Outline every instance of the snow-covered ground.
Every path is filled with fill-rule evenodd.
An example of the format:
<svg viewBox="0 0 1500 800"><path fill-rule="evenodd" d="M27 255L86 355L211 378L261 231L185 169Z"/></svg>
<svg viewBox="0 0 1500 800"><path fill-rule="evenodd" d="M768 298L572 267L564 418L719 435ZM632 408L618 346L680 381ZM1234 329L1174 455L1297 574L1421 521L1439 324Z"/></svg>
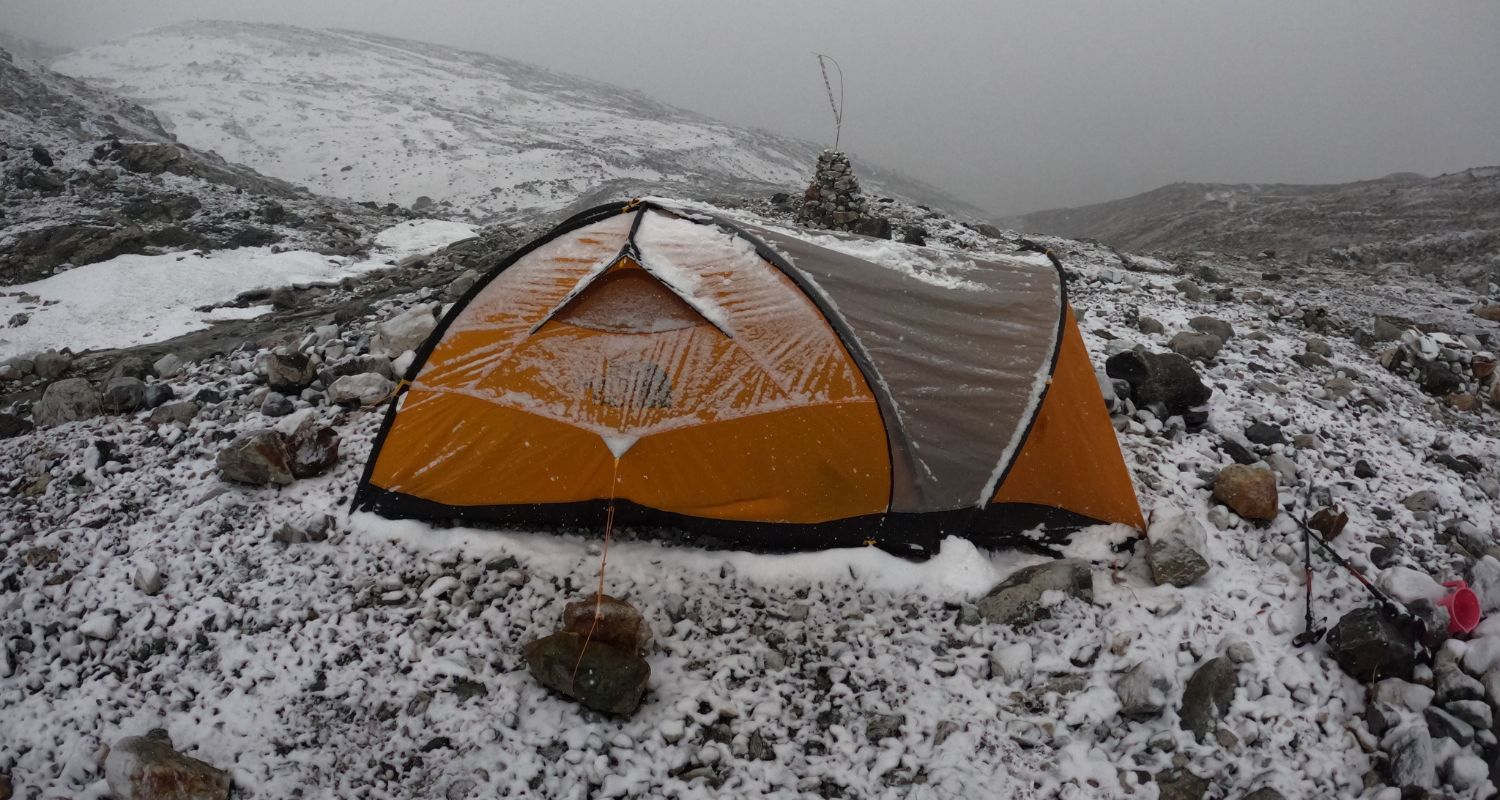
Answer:
<svg viewBox="0 0 1500 800"><path fill-rule="evenodd" d="M601 557L597 540L577 533L446 530L345 512L383 411L312 407L341 436L341 458L331 473L282 488L246 489L219 479L213 457L234 433L276 424L262 415L255 352L212 358L170 382L182 398L208 388L223 394L186 427L149 424L148 414L102 417L0 441L2 569L0 576L0 764L24 796L103 797L102 749L122 737L164 727L179 747L231 772L242 796L487 797L1158 797L1155 776L1177 766L1208 779L1215 799L1272 786L1288 798L1362 796L1375 764L1361 718L1365 689L1331 662L1325 645L1295 649L1303 609L1298 525L1307 485L1346 508L1353 520L1336 545L1367 570L1374 537L1398 536L1403 563L1447 579L1464 565L1401 500L1424 488L1438 492L1441 518L1462 517L1488 532L1497 526L1494 411L1452 411L1380 365L1347 335L1370 324L1358 275L1297 273L1273 284L1240 261L1212 262L1231 298L1191 300L1171 285L1183 276L1127 272L1113 253L1090 244L1055 242L1075 276L1069 290L1095 361L1137 342L1157 350L1194 315L1213 314L1237 329L1216 361L1199 367L1214 390L1208 430L1191 434L1130 419L1119 437L1146 510L1182 508L1208 528L1211 572L1189 589L1153 585L1141 554L1111 550L1118 528L1080 532L1073 550L1095 563L1095 604L1065 603L1052 618L1022 630L980 621L972 603L1002 576L1039 558L948 541L934 561L914 566L869 549L775 557L620 541L609 551L606 588L642 608L657 638L646 704L630 719L599 716L544 690L525 672L520 646L555 629L564 603L592 591ZM1317 439L1267 449L1290 460L1280 499L1293 509L1256 528L1210 503L1208 482L1230 459L1219 444L1256 420ZM1179 727L1178 706L1187 677L1234 644L1239 688L1217 734L1200 743ZM1172 683L1161 717L1125 720L1114 685L1139 664L1159 665ZM1331 620L1367 599L1346 574L1318 563L1316 608ZM353 355L368 343L374 323L442 295L433 290L402 297L341 328L339 346ZM1314 334L1331 342L1333 367L1292 362ZM314 530L327 518L327 540L285 545L272 537L285 526ZM980 252L1011 248L953 225L941 235ZM1475 456L1485 469L1464 476L1430 460L1437 453ZM1333 316L1332 331L1309 332L1301 311L1323 307ZM1418 304L1427 278L1394 277L1380 291L1404 289ZM135 584L142 567L164 574L163 591L148 595ZM1139 333L1134 314L1164 322L1166 334ZM1375 466L1376 478L1354 477L1356 459ZM1354 389L1328 388L1342 372Z"/></svg>
<svg viewBox="0 0 1500 800"><path fill-rule="evenodd" d="M165 340L208 327L215 321L252 318L271 312L272 306L222 307L242 293L281 287L331 283L375 269L385 268L411 256L424 254L476 234L472 225L439 220L410 220L378 233L370 257L358 259L297 250L280 252L264 247L216 251L122 256L67 271L39 281L10 287L0 298L0 320L26 315L26 323L0 329L0 360L49 348L83 350L126 347Z"/></svg>

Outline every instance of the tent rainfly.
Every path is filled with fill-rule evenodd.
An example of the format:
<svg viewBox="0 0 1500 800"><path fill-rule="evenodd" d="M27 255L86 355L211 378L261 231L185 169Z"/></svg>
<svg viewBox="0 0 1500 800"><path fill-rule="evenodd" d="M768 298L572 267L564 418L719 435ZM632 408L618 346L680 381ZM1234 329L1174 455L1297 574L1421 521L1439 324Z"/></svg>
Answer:
<svg viewBox="0 0 1500 800"><path fill-rule="evenodd" d="M854 236L749 224L653 201L631 201L583 211L493 269L454 305L416 356L385 419L355 497L354 508L392 517L535 526L600 526L612 501L619 526L669 530L691 544L780 550L875 545L903 555L931 552L944 536L960 535L987 546L1024 542L1100 522L1144 528L1141 511L1059 270L1037 259L972 260L955 253Z"/></svg>

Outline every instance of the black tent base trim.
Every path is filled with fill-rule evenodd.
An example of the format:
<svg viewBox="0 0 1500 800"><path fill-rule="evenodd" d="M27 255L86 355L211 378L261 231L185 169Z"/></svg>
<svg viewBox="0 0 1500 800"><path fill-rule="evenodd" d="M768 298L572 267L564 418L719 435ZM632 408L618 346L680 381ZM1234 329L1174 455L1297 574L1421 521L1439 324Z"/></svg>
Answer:
<svg viewBox="0 0 1500 800"><path fill-rule="evenodd" d="M1013 503L943 512L878 514L810 524L720 520L665 512L624 500L615 501L615 537L622 540L645 539L707 549L731 549L770 553L800 552L871 545L901 557L921 562L936 554L944 537L960 536L985 549L1021 549L1056 558L1078 529L1103 523L1070 511L1041 505ZM603 500L570 503L475 506L452 506L368 485L362 486L352 505L355 511L370 511L387 518L423 520L439 527L472 527L564 531L601 537L609 503Z"/></svg>

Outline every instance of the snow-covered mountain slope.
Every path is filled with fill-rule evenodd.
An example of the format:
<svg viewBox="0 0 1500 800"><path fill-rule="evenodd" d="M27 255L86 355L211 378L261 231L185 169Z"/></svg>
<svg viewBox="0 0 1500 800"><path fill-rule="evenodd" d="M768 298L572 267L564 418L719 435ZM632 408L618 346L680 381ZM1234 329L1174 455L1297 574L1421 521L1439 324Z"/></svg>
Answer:
<svg viewBox="0 0 1500 800"><path fill-rule="evenodd" d="M165 131L152 113L120 97L0 50L0 285L32 282L68 268L103 261L125 254L151 254L184 249L279 245L347 256L369 246L368 236L399 221L399 217L342 200L319 197L208 152L183 146Z"/></svg>
<svg viewBox="0 0 1500 800"><path fill-rule="evenodd" d="M763 131L733 127L614 86L556 73L502 58L370 34L224 22L197 22L172 26L76 52L56 62L58 70L102 83L158 112L181 140L325 194L411 206L424 197L447 204L447 213L484 220L567 207L580 196L610 185L623 194L692 188L696 197L798 190L808 182L817 146ZM860 163L861 175L870 189L969 213L974 210L930 187Z"/></svg>

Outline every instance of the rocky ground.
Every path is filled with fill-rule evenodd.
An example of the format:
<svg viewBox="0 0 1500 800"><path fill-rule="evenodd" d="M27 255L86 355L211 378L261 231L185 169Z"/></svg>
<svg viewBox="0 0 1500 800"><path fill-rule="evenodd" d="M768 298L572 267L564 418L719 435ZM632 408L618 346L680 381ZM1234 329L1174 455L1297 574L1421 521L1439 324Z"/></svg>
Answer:
<svg viewBox="0 0 1500 800"><path fill-rule="evenodd" d="M518 232L493 231L450 252L342 286L292 292L276 315L138 349L33 361L0 403L0 708L0 773L18 797L105 797L142 764L187 771L212 790L230 782L238 796L428 796L1127 797L1494 797L1500 632L1494 620L1424 652L1369 610L1370 596L1328 559L1315 559L1314 610L1336 632L1302 649L1303 541L1298 519L1328 505L1349 515L1332 546L1442 628L1432 582L1466 578L1489 613L1500 611L1494 377L1485 370L1500 327L1478 315L1495 297L1399 269L1382 274L1202 253L1185 262L1124 256L1096 244L1008 235L921 208L871 197L898 238L978 253L1050 248L1060 258L1152 529L1148 545L1118 527L1081 531L1061 562L948 541L936 559L915 566L870 549L792 556L707 552L630 540L610 550L606 590L640 608L651 635L644 703L629 717L590 712L536 683L523 647L557 629L566 604L592 592L600 562L598 533L443 530L346 513L394 379L447 301L516 243ZM719 200L722 211L786 225L797 202ZM173 748L208 764L173 763Z"/></svg>

